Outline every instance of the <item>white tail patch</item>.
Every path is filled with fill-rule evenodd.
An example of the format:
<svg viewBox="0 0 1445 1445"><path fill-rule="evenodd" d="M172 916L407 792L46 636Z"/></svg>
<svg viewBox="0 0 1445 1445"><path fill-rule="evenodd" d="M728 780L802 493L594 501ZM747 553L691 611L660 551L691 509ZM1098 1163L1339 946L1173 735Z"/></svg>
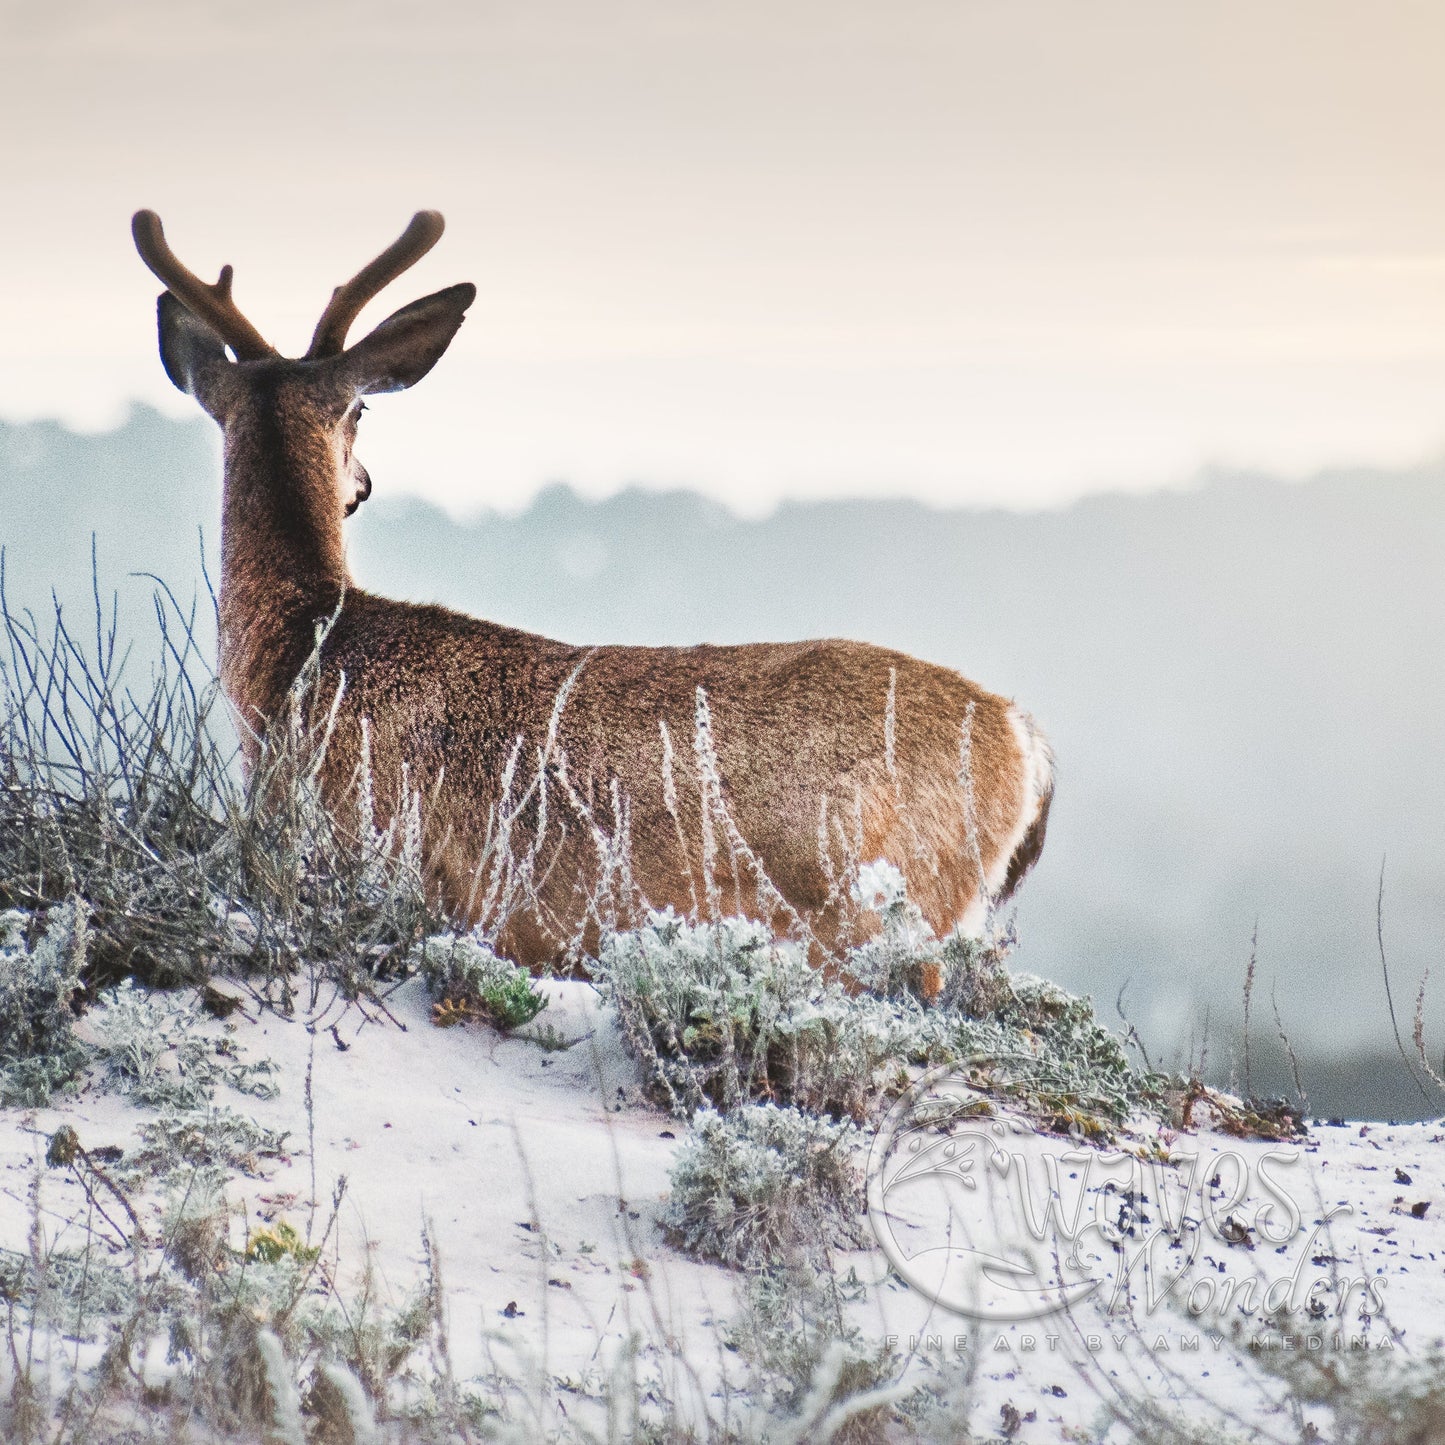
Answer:
<svg viewBox="0 0 1445 1445"><path fill-rule="evenodd" d="M989 908L980 894L975 896L955 924L953 932L963 937L976 940L983 938L989 915Z"/></svg>
<svg viewBox="0 0 1445 1445"><path fill-rule="evenodd" d="M991 910L1005 885L1015 856L1038 821L1052 794L1054 786L1054 757L1051 745L1030 714L1011 704L1007 714L1018 744L1022 782L1014 825L985 870L984 890L974 897L955 924L955 931L966 937L981 938L986 930Z"/></svg>
<svg viewBox="0 0 1445 1445"><path fill-rule="evenodd" d="M986 880L990 896L996 896L1006 881L1012 860L1051 797L1054 789L1054 755L1051 745L1030 714L1012 704L1007 712L1018 743L1023 775L1023 784L1018 815L1014 826L988 870Z"/></svg>

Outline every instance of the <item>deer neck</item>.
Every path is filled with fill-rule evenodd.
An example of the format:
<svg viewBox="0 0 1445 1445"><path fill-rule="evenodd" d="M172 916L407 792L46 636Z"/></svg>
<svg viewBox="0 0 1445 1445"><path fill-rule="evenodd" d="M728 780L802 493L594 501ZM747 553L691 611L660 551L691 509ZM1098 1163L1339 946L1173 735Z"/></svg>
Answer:
<svg viewBox="0 0 1445 1445"><path fill-rule="evenodd" d="M283 405L237 420L225 428L220 609L220 671L224 688L248 725L261 726L275 716L316 641L317 629L335 612L349 583L344 547L336 449L327 430L287 415Z"/></svg>

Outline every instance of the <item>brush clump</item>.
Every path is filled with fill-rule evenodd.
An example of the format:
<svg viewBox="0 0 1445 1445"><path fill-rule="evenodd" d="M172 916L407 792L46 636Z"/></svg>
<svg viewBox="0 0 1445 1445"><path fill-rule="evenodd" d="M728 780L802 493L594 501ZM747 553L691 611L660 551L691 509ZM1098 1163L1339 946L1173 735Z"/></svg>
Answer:
<svg viewBox="0 0 1445 1445"><path fill-rule="evenodd" d="M643 927L606 937L593 973L656 1099L683 1118L706 1106L725 1112L749 1101L772 1101L830 1117L864 1121L927 1066L956 1065L982 1091L1004 1098L1047 1127L1101 1134L1124 1123L1133 1109L1157 1099L1164 1080L1131 1064L1121 1039L1098 1021L1091 1004L1030 975L1010 975L1004 962L1012 937L935 939L903 897L885 913L880 935L844 952L835 969L813 967L806 944L774 937L762 924L740 917L696 924L668 911L650 914ZM909 984L936 965L943 981L938 1004L928 1004ZM868 979L875 992L858 992L859 979Z"/></svg>
<svg viewBox="0 0 1445 1445"><path fill-rule="evenodd" d="M14 908L0 914L0 1105L39 1107L76 1078L86 1063L88 1052L74 1033L75 1001L81 992L89 939L87 908L74 898L39 915Z"/></svg>
<svg viewBox="0 0 1445 1445"><path fill-rule="evenodd" d="M757 1268L788 1258L809 1255L825 1243L855 1245L860 1242L858 1227L863 1202L860 1183L850 1157L858 1130L848 1121L832 1122L790 1107L771 1104L744 1104L725 1116L707 1108L699 1111L672 1167L670 1200L662 1221L671 1241L687 1252L734 1267Z"/></svg>
<svg viewBox="0 0 1445 1445"><path fill-rule="evenodd" d="M547 1000L527 970L498 955L489 944L474 935L446 932L425 939L408 961L419 970L435 1003L433 1021L446 1026L474 1017L506 1033L531 1022L546 1006Z"/></svg>

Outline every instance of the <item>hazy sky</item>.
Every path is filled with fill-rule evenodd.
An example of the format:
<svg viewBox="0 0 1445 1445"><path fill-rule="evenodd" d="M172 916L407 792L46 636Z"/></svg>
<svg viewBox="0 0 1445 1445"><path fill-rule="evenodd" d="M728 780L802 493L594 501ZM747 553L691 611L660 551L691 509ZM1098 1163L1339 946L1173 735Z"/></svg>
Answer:
<svg viewBox="0 0 1445 1445"><path fill-rule="evenodd" d="M1180 483L1211 462L1300 471L1340 461L1414 461L1445 444L1445 9L1434 3L1103 3L955 0L494 3L0 2L0 247L0 414L103 425L136 397L185 413L154 356L153 284L129 245L128 215L141 204L160 210L178 253L203 274L234 262L239 302L281 350L301 349L329 289L390 239L418 206L442 208L450 227L440 247L362 320L461 278L480 286L471 318L440 368L411 395L377 400L363 450L380 489L422 491L454 509L521 504L543 483L563 478L594 494L629 483L696 486L748 512L787 496L870 493L1036 506L1097 487Z"/></svg>

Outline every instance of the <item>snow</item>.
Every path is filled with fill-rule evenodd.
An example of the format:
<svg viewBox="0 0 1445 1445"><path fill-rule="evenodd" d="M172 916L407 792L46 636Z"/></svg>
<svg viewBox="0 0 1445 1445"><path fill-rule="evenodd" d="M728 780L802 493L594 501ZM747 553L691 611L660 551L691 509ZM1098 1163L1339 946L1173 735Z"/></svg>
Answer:
<svg viewBox="0 0 1445 1445"><path fill-rule="evenodd" d="M217 1096L268 1127L288 1131L287 1156L230 1185L254 1222L283 1220L319 1238L339 1179L346 1181L335 1237L343 1280L368 1261L395 1304L422 1278L424 1227L440 1258L457 1377L544 1370L559 1417L582 1407L636 1332L645 1364L701 1410L737 1361L721 1347L720 1326L739 1311L739 1277L680 1255L662 1240L657 1221L683 1125L646 1103L615 1027L586 982L546 981L549 1007L522 1033L503 1039L481 1025L434 1028L424 987L412 980L386 1002L392 1018L352 1009L316 1029L250 1009L226 1025L242 1058L274 1060L281 1092L272 1100ZM1108 1219L1132 1208L1136 1242L1159 1235L1160 1178L1149 1174L1131 1202L1119 1193L1125 1172L1168 1150L1198 1153L1201 1166L1184 1217L1201 1221L1242 1159L1253 1178L1286 1169L1302 1228L1280 1247L1263 1237L1283 1213L1255 1218L1260 1193L1232 1212L1252 1225L1234 1244L1204 1230L1199 1256L1167 1300L1149 1300L1142 1280L1117 1293L1117 1257L1095 1234L1079 1241L1081 1264L1107 1281L1061 1314L980 1324L960 1318L892 1274L879 1248L841 1258L870 1287L855 1316L872 1338L892 1337L912 1382L953 1385L974 1374L973 1420L986 1431L1018 1412L1017 1440L1056 1440L1062 1427L1095 1425L1114 1390L1266 1420L1283 1390L1230 1328L1264 1320L1232 1306L1192 1320L1181 1308L1187 1290L1207 1275L1271 1282L1300 1263L1308 1276L1339 1271L1385 1281L1365 1323L1355 1302L1317 1322L1318 1334L1413 1354L1440 1338L1445 1286L1445 1135L1436 1124L1317 1126L1297 1145L1240 1140L1206 1130L1175 1135L1141 1119L1108 1161L1096 1148L1090 1175L1069 1155L1062 1178L1085 1178L1085 1214L1103 1198ZM42 1167L47 1137L65 1122L87 1149L133 1146L146 1113L93 1081L54 1108L0 1115L0 1246L26 1250L36 1172L46 1244L78 1249L87 1214L81 1190L67 1171ZM1001 1239L1024 1228L1008 1211L1006 1178L978 1156L975 1190L899 1189L887 1208L895 1241L914 1258L944 1218ZM1016 1127L999 1146L1033 1168L1078 1146ZM158 1223L163 1200L143 1195L133 1201L147 1226ZM537 1042L554 1032L570 1042L559 1050ZM1314 1221L1345 1205L1312 1240ZM1300 1339L1279 1349L1329 1350Z"/></svg>
<svg viewBox="0 0 1445 1445"><path fill-rule="evenodd" d="M1012 1410L1023 1423L1014 1438L1052 1440L1064 1426L1106 1428L1105 1401L1147 1401L1189 1417L1250 1423L1294 1440L1280 1379L1261 1366L1291 1353L1319 1361L1348 1352L1418 1356L1440 1342L1445 1319L1445 1233L1440 1216L1445 1193L1445 1133L1438 1124L1316 1124L1307 1139L1282 1143L1240 1139L1208 1130L1180 1134L1141 1120L1110 1150L1036 1134L1028 1126L998 1129L994 1142L1014 1159L1007 1175L979 1160L977 1189L949 1191L951 1212L939 1212L940 1188L888 1199L893 1236L913 1242L911 1274L926 1274L926 1251L944 1222L951 1231L951 1262L969 1246L1018 1260L1031 1237L1016 1185L1021 1160L1041 1206L1045 1158L1060 1158L1062 1215L1071 1220L1082 1197L1082 1221L1124 1222L1122 1257L1101 1237L1096 1223L1077 1232L1078 1270L1069 1270L1067 1235L1050 1229L1032 1263L1054 1285L1098 1279L1101 1283L1067 1308L1022 1319L963 1320L895 1279L882 1282L875 1300L881 1328L904 1350L928 1354L959 1372L976 1361L972 1422L996 1431ZM1035 1280L996 1269L968 1281L978 1288L967 1301L1006 1314ZM1278 1324L1271 1310L1286 1303L1297 1313ZM1306 1409L1305 1418L1324 1430L1328 1416ZM1176 1169L1152 1162L1162 1152L1182 1162ZM1174 1243L1164 1219L1183 1224ZM1132 1438L1118 1423L1108 1440ZM1287 1212L1289 1198L1301 1209L1298 1222ZM1238 1205L1236 1181L1249 1180Z"/></svg>

